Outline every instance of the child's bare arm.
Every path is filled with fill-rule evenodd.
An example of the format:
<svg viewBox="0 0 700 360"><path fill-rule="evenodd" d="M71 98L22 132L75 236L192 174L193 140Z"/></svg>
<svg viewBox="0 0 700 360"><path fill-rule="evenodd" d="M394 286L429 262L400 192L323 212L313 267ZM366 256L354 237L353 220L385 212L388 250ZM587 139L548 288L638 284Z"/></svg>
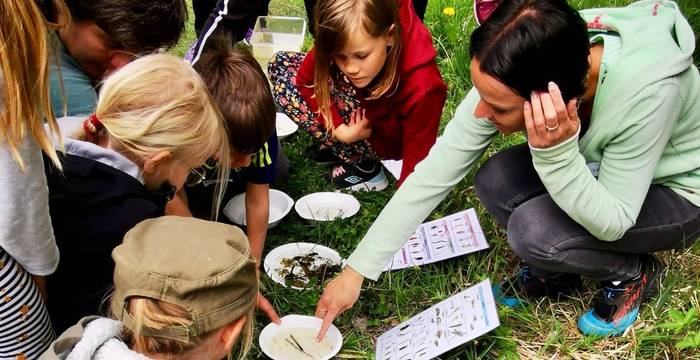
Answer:
<svg viewBox="0 0 700 360"><path fill-rule="evenodd" d="M257 184L248 182L246 188L245 204L246 210L246 228L251 248L251 253L254 256L259 267L261 263L261 259L267 233L269 216L269 184Z"/></svg>

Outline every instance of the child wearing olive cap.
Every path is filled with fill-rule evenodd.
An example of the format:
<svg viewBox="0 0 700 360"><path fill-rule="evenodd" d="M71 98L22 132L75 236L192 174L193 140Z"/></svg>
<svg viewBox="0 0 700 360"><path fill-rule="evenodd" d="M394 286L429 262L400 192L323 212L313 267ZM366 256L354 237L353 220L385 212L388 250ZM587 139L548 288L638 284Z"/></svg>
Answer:
<svg viewBox="0 0 700 360"><path fill-rule="evenodd" d="M112 319L94 316L84 318L55 341L41 359L209 359L216 360L227 357L238 338L242 339L238 358L244 358L252 342L252 317L258 290L255 260L251 256L247 239L241 230L229 225L184 217L168 216L143 221L127 233L122 244L114 249L112 256L116 265L114 276L115 289L111 301Z"/></svg>

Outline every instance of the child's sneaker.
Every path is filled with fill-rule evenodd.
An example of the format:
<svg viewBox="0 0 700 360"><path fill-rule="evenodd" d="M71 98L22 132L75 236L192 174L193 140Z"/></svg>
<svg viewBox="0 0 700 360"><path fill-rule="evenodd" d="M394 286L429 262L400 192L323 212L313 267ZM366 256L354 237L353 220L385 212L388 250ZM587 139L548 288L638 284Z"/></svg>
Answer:
<svg viewBox="0 0 700 360"><path fill-rule="evenodd" d="M360 163L351 165L347 164L340 165L333 168L331 174L331 180L337 189L347 189L351 191L380 191L384 189L388 186L388 182L380 162L375 160L368 160Z"/></svg>
<svg viewBox="0 0 700 360"><path fill-rule="evenodd" d="M653 255L648 255L642 262L640 273L637 277L623 281L603 281L599 297L594 307L580 317L578 323L579 330L585 335L606 336L618 336L623 334L635 321L642 303L653 296L658 292L665 269L665 265Z"/></svg>
<svg viewBox="0 0 700 360"><path fill-rule="evenodd" d="M506 306L513 308L522 306L526 303L528 299L540 298L546 296L558 301L563 297L571 296L574 292L579 290L582 285L581 276L572 274L561 274L544 278L534 275L529 266L523 265L518 273L510 278L493 287L494 295L496 300Z"/></svg>
<svg viewBox="0 0 700 360"><path fill-rule="evenodd" d="M501 0L474 0L473 7L474 5L474 11L477 24L481 25L501 3Z"/></svg>

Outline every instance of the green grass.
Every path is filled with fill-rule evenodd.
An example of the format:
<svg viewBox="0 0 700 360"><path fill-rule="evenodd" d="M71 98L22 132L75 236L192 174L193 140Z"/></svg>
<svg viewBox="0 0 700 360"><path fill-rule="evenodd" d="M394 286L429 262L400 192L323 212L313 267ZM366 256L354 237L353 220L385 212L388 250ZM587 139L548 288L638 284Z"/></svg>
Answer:
<svg viewBox="0 0 700 360"><path fill-rule="evenodd" d="M700 325L691 309L700 310L700 245L683 252L670 252L662 254L670 269L661 294L653 301L644 305L639 319L626 335L620 338L597 340L582 336L576 328L576 319L588 306L594 293L591 283L581 298L564 302L540 301L520 310L498 309L502 325L492 332L439 358L446 359L502 358L507 359L584 359L603 358L636 359L700 359L700 344L694 349L685 348L700 338ZM485 278L495 282L513 273L518 261L508 247L504 234L480 204L473 190L473 174L469 174L434 211L430 218L436 218L471 207L476 208L491 249L435 264L385 274L376 282L365 282L359 302L335 321L345 338L339 358L373 359L375 339L387 329L405 320L445 298ZM468 45L470 33L475 27L470 0L430 0L425 22L432 32L442 75L450 89L442 120L443 126L450 120L456 106L470 88ZM288 242L310 241L331 247L345 257L349 255L393 193L395 186L383 192L355 194L363 207L355 217L326 224L308 225L293 213L268 234L266 251ZM302 150L313 142L307 134L298 133L284 141L284 150L290 157L292 168L290 180L280 188L295 199L312 192L333 190L322 176L328 171L302 156ZM313 315L321 290L302 292L284 288L263 276L268 296L281 315L293 313ZM272 0L270 14L305 16L302 0ZM700 8L697 0L680 0L680 5L696 31L700 35ZM570 0L573 6L580 8L620 6L630 2L622 0ZM522 135L498 138L488 151L488 156L506 147L523 141ZM443 16L442 9L447 6L456 7L456 14L452 17ZM257 319L259 328L269 321L260 314ZM191 25L184 43L189 43L193 37ZM262 358L256 347L250 358ZM186 44L175 51L182 54ZM679 320L680 315L687 316L686 322Z"/></svg>

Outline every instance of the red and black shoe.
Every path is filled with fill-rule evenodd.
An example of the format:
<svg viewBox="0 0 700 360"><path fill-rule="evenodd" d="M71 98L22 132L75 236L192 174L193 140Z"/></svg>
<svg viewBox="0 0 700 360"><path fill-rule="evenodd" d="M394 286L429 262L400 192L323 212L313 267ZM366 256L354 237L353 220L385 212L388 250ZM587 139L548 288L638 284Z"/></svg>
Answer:
<svg viewBox="0 0 700 360"><path fill-rule="evenodd" d="M579 318L578 327L583 334L605 337L622 335L636 320L641 304L658 293L665 270L665 266L659 259L652 255L647 255L642 261L639 275L634 278L623 281L603 281L598 300L593 307Z"/></svg>

